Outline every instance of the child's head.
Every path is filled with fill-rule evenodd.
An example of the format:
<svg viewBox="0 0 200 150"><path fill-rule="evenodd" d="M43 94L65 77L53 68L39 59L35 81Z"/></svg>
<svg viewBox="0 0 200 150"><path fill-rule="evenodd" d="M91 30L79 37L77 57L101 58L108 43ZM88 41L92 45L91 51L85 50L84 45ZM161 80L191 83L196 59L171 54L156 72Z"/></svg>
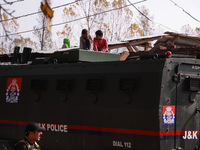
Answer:
<svg viewBox="0 0 200 150"><path fill-rule="evenodd" d="M87 37L88 35L88 30L87 29L83 29L82 31L82 35L83 37Z"/></svg>
<svg viewBox="0 0 200 150"><path fill-rule="evenodd" d="M100 40L101 40L103 36L103 32L100 30L98 30L94 33L96 34L96 38Z"/></svg>

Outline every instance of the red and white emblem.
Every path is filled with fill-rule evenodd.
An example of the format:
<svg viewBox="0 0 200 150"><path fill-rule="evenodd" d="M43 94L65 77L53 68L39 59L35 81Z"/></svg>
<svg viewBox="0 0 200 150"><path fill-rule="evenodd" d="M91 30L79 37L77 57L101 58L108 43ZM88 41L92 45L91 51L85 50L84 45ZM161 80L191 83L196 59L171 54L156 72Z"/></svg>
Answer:
<svg viewBox="0 0 200 150"><path fill-rule="evenodd" d="M169 124L174 124L175 122L175 106L163 106L163 123L164 125Z"/></svg>
<svg viewBox="0 0 200 150"><path fill-rule="evenodd" d="M19 103L19 99L21 88L22 78L8 78L7 82L6 93L6 103Z"/></svg>

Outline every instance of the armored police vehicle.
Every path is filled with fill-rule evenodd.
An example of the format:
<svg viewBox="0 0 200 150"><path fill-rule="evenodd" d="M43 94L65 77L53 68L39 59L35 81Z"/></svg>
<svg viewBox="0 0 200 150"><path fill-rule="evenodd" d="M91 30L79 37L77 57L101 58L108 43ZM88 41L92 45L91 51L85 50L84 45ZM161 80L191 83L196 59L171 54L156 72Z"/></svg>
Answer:
<svg viewBox="0 0 200 150"><path fill-rule="evenodd" d="M0 71L0 144L3 149L12 149L14 143L18 141L24 137L24 127L30 122L36 122L41 126L46 128L39 143L43 150L120 150L196 150L200 149L200 60L197 56L179 55L164 51L164 54L156 54L143 56L132 56L125 61L119 61L119 54L114 54L88 51L77 49L63 50L57 51L47 57L37 58L33 55L30 56L30 49L26 48L21 55L16 48L13 55L1 57Z"/></svg>

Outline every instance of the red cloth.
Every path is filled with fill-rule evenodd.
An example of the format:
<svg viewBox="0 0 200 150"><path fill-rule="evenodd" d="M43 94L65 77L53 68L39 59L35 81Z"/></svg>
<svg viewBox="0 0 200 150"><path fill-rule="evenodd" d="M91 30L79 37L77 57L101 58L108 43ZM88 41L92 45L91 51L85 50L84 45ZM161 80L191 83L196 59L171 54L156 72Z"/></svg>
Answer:
<svg viewBox="0 0 200 150"><path fill-rule="evenodd" d="M102 50L102 52L104 52L108 51L108 47L107 40L104 38L101 39L103 40L99 40L95 37L93 41L93 49L94 51L98 51L98 48L101 48Z"/></svg>

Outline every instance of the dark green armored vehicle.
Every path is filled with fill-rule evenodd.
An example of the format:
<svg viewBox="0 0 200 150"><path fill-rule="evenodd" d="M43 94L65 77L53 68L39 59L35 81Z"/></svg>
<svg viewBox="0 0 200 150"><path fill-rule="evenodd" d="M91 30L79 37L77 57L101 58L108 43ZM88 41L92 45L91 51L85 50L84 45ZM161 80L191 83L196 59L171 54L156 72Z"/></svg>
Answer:
<svg viewBox="0 0 200 150"><path fill-rule="evenodd" d="M18 141L24 137L24 127L30 122L37 122L41 126L46 128L39 143L43 150L147 150L195 150L200 149L200 61L197 57L175 55L168 53L165 55L155 55L144 57L139 57L125 61L119 61L119 55L99 52L92 52L76 49L57 52L44 58L35 58L31 62L29 58L30 50L24 51L24 54L20 55L16 52L10 57L1 57L1 60L10 60L10 62L1 62L0 67L0 145L6 149L12 149L14 143Z"/></svg>

